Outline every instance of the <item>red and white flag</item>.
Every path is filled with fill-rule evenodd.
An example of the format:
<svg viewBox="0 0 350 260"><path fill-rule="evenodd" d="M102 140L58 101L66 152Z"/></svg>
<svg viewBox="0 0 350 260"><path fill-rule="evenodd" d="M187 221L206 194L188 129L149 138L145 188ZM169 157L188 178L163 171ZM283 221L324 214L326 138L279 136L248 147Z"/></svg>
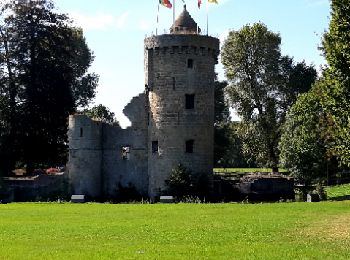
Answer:
<svg viewBox="0 0 350 260"><path fill-rule="evenodd" d="M172 2L171 4L170 0L159 0L159 4L160 4L166 7L171 9L172 7Z"/></svg>

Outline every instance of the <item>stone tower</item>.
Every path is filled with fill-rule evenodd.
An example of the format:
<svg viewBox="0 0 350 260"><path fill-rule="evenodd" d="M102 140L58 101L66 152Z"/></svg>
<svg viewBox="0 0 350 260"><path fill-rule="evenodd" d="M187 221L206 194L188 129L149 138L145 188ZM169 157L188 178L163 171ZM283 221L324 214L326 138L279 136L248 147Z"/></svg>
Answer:
<svg viewBox="0 0 350 260"><path fill-rule="evenodd" d="M90 198L98 198L101 196L103 181L101 168L103 160L102 123L94 121L83 115L70 115L69 120L68 138L69 140L69 158L67 166L69 170L70 185L74 194L82 194L86 195Z"/></svg>
<svg viewBox="0 0 350 260"><path fill-rule="evenodd" d="M154 36L145 39L145 80L148 97L148 166L149 188L148 192L151 197L157 196L165 187L165 180L169 178L172 169L180 163L191 170L193 174L200 173L211 174L213 166L214 110L214 92L215 66L219 52L219 39L208 36L200 35L200 29L190 15L184 5L184 9L170 29L170 34Z"/></svg>

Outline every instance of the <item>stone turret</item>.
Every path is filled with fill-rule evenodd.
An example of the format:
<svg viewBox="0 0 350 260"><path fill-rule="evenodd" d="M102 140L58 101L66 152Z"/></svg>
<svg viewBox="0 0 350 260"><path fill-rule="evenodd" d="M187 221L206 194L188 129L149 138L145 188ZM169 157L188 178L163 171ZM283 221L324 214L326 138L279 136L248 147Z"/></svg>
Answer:
<svg viewBox="0 0 350 260"><path fill-rule="evenodd" d="M165 189L165 182L169 177L171 170L180 163L191 170L193 174L198 173L212 173L213 163L214 88L215 66L219 52L219 39L207 36L199 35L200 29L187 11L185 6L183 11L171 27L170 34L149 37L145 39L145 82L148 92L148 108L149 112L148 133L148 161L149 195L153 197L159 195L161 191Z"/></svg>
<svg viewBox="0 0 350 260"><path fill-rule="evenodd" d="M184 5L184 10L176 20L175 22L170 29L170 33L173 34L197 34L201 32L201 30L196 23L189 13L186 8L186 5Z"/></svg>
<svg viewBox="0 0 350 260"><path fill-rule="evenodd" d="M101 196L102 184L102 123L89 119L87 116L78 114L69 116L69 127L68 131L69 147L69 160L68 164L70 183L72 190L72 194L82 194L87 195L88 198L98 198Z"/></svg>

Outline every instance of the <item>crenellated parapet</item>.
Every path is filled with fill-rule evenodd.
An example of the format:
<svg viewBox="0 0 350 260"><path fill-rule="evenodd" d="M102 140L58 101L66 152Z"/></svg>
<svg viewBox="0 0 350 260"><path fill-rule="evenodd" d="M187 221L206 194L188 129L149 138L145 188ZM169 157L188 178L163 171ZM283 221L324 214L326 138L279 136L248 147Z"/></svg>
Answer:
<svg viewBox="0 0 350 260"><path fill-rule="evenodd" d="M179 54L190 55L188 54L212 57L217 61L219 53L219 40L213 37L200 35L179 35L167 34L165 35L153 36L149 37L144 40L145 46L145 51L152 51L154 55L168 55Z"/></svg>

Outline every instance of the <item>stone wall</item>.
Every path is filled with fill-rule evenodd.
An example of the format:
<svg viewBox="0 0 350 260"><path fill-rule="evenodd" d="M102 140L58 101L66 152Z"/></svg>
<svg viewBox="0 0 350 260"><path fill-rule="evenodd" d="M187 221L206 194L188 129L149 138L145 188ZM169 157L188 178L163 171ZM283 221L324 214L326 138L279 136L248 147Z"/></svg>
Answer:
<svg viewBox="0 0 350 260"><path fill-rule="evenodd" d="M213 136L214 114L214 90L215 68L219 51L219 43L218 39L206 36L196 35L162 35L145 38L145 66L146 86L148 87L149 107L148 156L149 193L151 197L156 196L166 188L164 181L169 178L172 169L181 163L195 173L211 173L213 165ZM194 108L189 109L185 108L186 100L186 95L194 95ZM194 140L193 153L186 153L186 143L190 140ZM159 149L157 153L152 152L152 141L158 141Z"/></svg>
<svg viewBox="0 0 350 260"><path fill-rule="evenodd" d="M141 94L133 98L129 104L125 107L124 112L132 122L132 126L126 129L122 129L118 126L108 124L93 120L84 115L72 115L69 119L69 129L68 133L69 143L69 161L67 166L73 194L83 194L93 199L102 198L106 199L115 197L118 193L120 187L134 187L142 196L147 196L148 187L147 156L147 115L145 107L145 95Z"/></svg>
<svg viewBox="0 0 350 260"><path fill-rule="evenodd" d="M132 126L126 129L118 129L107 124L104 129L103 156L104 189L106 193L107 197L113 197L118 191L118 187L135 187L138 192L143 196L147 196L148 183L147 162L147 114L145 108L145 94L141 94L138 96L133 98L129 104L125 107L123 112L131 120ZM129 150L128 154L123 154L123 148L128 148Z"/></svg>
<svg viewBox="0 0 350 260"><path fill-rule="evenodd" d="M100 122L91 120L91 119L84 115L71 115L69 118L68 139L69 143L69 158L67 166L72 192L72 194L83 194L93 198L99 198L101 195L102 181L101 177L102 171L102 152L103 124Z"/></svg>
<svg viewBox="0 0 350 260"><path fill-rule="evenodd" d="M3 198L0 195L0 200L3 199L4 202L13 202L36 201L56 201L59 199L68 199L68 184L66 174L60 173L61 174L49 175L39 175L19 177L5 177L4 181L6 188Z"/></svg>

